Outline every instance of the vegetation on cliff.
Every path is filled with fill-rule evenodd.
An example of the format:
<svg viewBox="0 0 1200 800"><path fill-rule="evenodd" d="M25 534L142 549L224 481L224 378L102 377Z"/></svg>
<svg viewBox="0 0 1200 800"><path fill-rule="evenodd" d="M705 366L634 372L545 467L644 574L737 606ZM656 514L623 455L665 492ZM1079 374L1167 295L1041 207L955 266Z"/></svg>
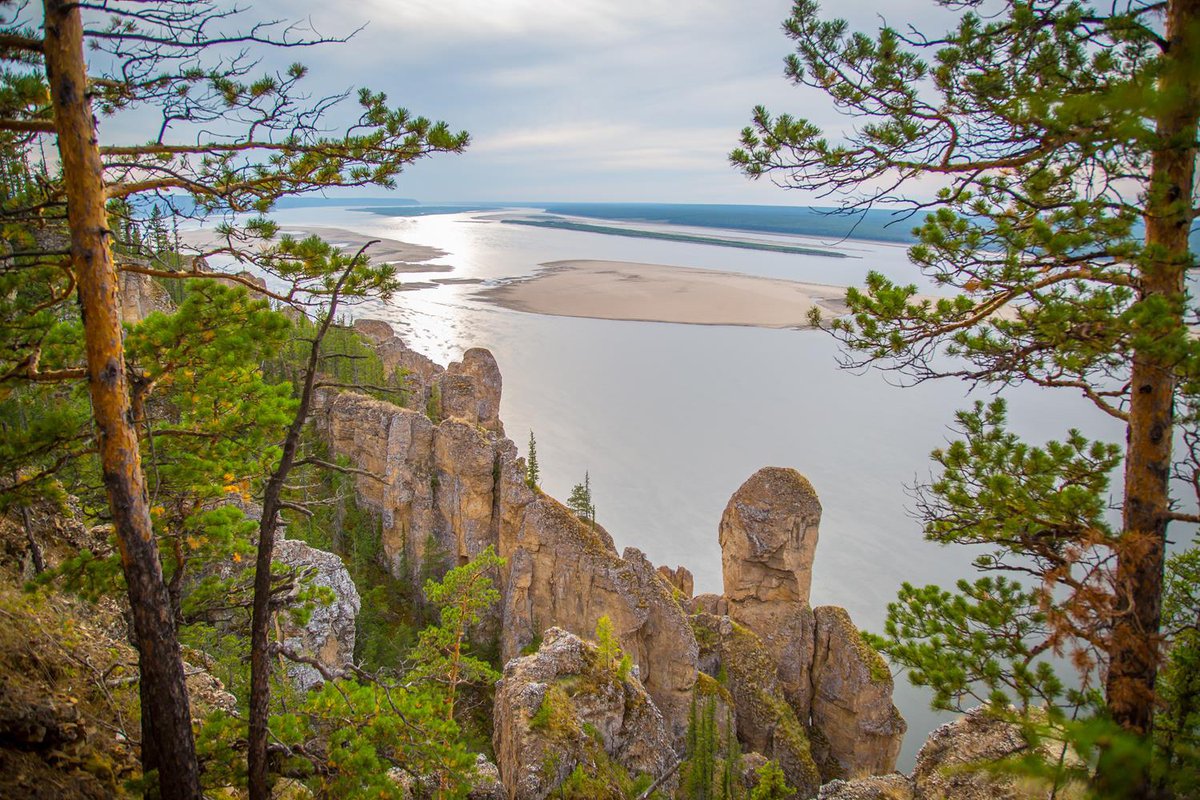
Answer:
<svg viewBox="0 0 1200 800"><path fill-rule="evenodd" d="M918 497L928 539L984 547L974 564L989 575L949 590L905 586L876 644L920 684L932 686L941 708L979 697L996 710L1047 705L1054 736L1066 737L1088 757L1097 793L1136 797L1185 791L1177 776L1198 772L1196 726L1181 732L1159 703L1194 682L1188 633L1200 608L1193 599L1182 628L1162 614L1172 575L1166 571L1168 526L1195 525L1200 518L1180 508L1180 493L1196 487L1200 345L1194 335L1195 307L1186 282L1196 263L1188 236L1198 213L1194 182L1200 112L1200 8L1190 0L1101 4L1048 2L952 3L958 22L944 35L882 27L874 36L850 31L846 21L821 19L816 0L798 0L784 27L797 49L786 61L790 80L824 93L836 109L859 122L832 136L808 120L757 109L731 161L751 177L771 176L787 187L847 195L852 210L894 201L915 182L941 187L932 201L903 204L910 213L928 209L909 257L935 285L953 292L934 301L876 274L846 296L851 314L830 324L853 366L876 364L917 381L949 376L996 388L1023 382L1076 393L1126 428L1121 444L1088 441L1076 431L1038 448L1009 433L1001 401L958 414L962 438L934 454L940 474ZM1123 485L1109 483L1120 468ZM1173 733L1156 737L1160 723Z"/></svg>

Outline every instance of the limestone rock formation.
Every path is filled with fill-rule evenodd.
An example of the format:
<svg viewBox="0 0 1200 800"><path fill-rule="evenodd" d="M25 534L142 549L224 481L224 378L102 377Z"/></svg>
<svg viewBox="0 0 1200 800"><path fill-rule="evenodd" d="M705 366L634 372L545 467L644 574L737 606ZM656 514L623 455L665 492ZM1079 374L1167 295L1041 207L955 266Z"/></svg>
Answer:
<svg viewBox="0 0 1200 800"><path fill-rule="evenodd" d="M863 639L843 608L825 606L815 609L816 643L812 672L814 689L811 712L813 726L820 730L828 746L828 758L822 766L826 775L843 778L885 773L894 769L907 726L893 702L893 680L886 662Z"/></svg>
<svg viewBox="0 0 1200 800"><path fill-rule="evenodd" d="M534 641L545 627L553 624L587 637L592 634L601 615L610 617L622 648L633 658L639 677L666 718L674 740L682 743L697 669L697 646L686 617L655 569L640 551L629 548L618 558L608 534L583 522L554 499L542 498L526 506L520 524L510 535L502 535L500 554L507 559L501 646L503 659L510 659Z"/></svg>
<svg viewBox="0 0 1200 800"><path fill-rule="evenodd" d="M772 654L755 633L728 617L717 617L701 613L691 617L701 647L700 662L707 670L715 665L723 666L727 675L727 686L733 702L739 739L746 750L754 751L779 762L789 783L797 790L799 797L812 797L821 783L821 776L814 760L804 722L784 699L777 676L777 666Z"/></svg>
<svg viewBox="0 0 1200 800"><path fill-rule="evenodd" d="M330 604L315 604L304 626L296 626L286 617L281 617L285 646L293 652L314 658L325 667L336 669L353 660L356 618L361 606L360 597L347 569L338 556L312 547L301 541L284 539L276 543L274 560L295 568L301 578L332 590L335 599ZM288 661L287 671L292 683L303 692L320 685L324 680L316 667Z"/></svg>
<svg viewBox="0 0 1200 800"><path fill-rule="evenodd" d="M463 354L462 361L451 363L441 377L439 383L442 417L457 418L503 435L503 427L499 417L499 412L502 387L502 377L494 357L488 350L480 348L470 348Z"/></svg>
<svg viewBox="0 0 1200 800"><path fill-rule="evenodd" d="M732 496L720 521L719 536L722 552L723 580L729 615L758 634L774 658L784 694L803 720L809 717L812 687L810 672L814 645L814 622L809 603L811 576L822 506L810 482L794 469L771 467L758 470Z"/></svg>
<svg viewBox="0 0 1200 800"><path fill-rule="evenodd" d="M672 740L660 712L635 676L621 677L612 664L603 664L595 646L559 628L549 628L536 654L509 661L497 686L494 711L494 744L500 773L511 800L544 800L578 767L591 776L605 773L606 762L618 764L631 775L661 776L676 763Z"/></svg>
<svg viewBox="0 0 1200 800"><path fill-rule="evenodd" d="M665 566L659 566L658 571L669 584L680 592L684 601L689 601L693 598L694 590L694 576L689 570L682 566L677 566L674 570Z"/></svg>
<svg viewBox="0 0 1200 800"><path fill-rule="evenodd" d="M1035 784L1025 784L1014 777L1000 775L970 767L1020 755L1030 748L1017 726L990 715L984 707L971 710L961 717L938 727L929 736L919 752L912 776L916 797L921 800L1030 800L1046 796L1046 788ZM1064 756L1060 749L1048 744L1041 755L1052 762ZM1069 751L1065 757L1071 761L1075 757Z"/></svg>
<svg viewBox="0 0 1200 800"><path fill-rule="evenodd" d="M355 487L359 503L377 513L381 521L381 545L385 558L394 574L416 579L423 561L426 546L434 530L434 470L432 460L434 426L424 414L355 393L340 393L321 400L317 420L333 455L347 457L353 466L370 474L356 476Z"/></svg>
<svg viewBox="0 0 1200 800"><path fill-rule="evenodd" d="M149 276L123 270L118 273L118 296L120 304L122 322L129 324L136 324L155 312L166 312L173 309L174 305L166 289L159 283ZM145 266L152 266L143 259L133 259Z"/></svg>
<svg viewBox="0 0 1200 800"><path fill-rule="evenodd" d="M621 558L603 527L584 524L557 501L536 495L524 482L524 465L513 442L480 423L453 416L435 425L424 414L360 395L344 393L321 398L317 421L333 453L370 474L355 477L358 502L381 516L383 553L393 572L420 583L420 575L466 562L491 543L506 561L498 586L502 594L500 639L503 659L512 659L553 624L589 637L601 615L612 618L622 647L629 652L646 687L665 716L674 739L683 742L696 670L696 645L684 612L668 585L639 551L629 550ZM488 357L478 354L464 358L462 369L486 378Z"/></svg>
<svg viewBox="0 0 1200 800"><path fill-rule="evenodd" d="M886 775L877 775L848 781L844 780L835 780L822 786L818 795L818 800L914 800L913 788L909 779L899 773L891 773Z"/></svg>
<svg viewBox="0 0 1200 800"><path fill-rule="evenodd" d="M811 584L811 574L822 508L810 482L794 469L767 467L756 472L734 493L726 507L720 523L724 592L730 603L741 606L753 603L784 602L808 603Z"/></svg>

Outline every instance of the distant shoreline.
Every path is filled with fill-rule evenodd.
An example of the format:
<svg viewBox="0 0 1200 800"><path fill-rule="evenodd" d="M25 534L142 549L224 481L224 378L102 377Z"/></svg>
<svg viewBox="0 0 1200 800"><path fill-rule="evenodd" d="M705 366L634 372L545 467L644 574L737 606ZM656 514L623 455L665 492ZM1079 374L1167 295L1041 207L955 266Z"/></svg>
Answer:
<svg viewBox="0 0 1200 800"><path fill-rule="evenodd" d="M385 237L365 234L341 228L306 225L280 225L279 236L292 235L299 238L315 235L339 248L342 252L352 255L369 242L375 242L365 251L368 258L375 264L389 264L399 273L450 272L454 269L451 265L426 263L449 254L445 250L430 246L411 243ZM184 242L191 247L201 250L221 246L221 237L212 229L181 231Z"/></svg>
<svg viewBox="0 0 1200 800"><path fill-rule="evenodd" d="M600 225L563 219L549 219L507 218L500 220L503 224L508 224L637 238L651 239L743 249L834 258L852 258L849 254L829 249L736 239L713 237L695 234L677 233Z"/></svg>
<svg viewBox="0 0 1200 800"><path fill-rule="evenodd" d="M534 275L509 281L476 293L473 297L510 310L549 315L614 320L792 329L810 328L809 314L816 308L824 317L846 314L845 287L795 282L706 269L642 263L585 259L548 262Z"/></svg>

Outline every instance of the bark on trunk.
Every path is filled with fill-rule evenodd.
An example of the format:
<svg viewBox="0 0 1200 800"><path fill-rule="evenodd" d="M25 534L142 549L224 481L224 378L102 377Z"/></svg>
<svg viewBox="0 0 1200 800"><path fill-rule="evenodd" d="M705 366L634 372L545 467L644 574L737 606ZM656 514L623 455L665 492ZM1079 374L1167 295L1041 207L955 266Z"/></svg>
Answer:
<svg viewBox="0 0 1200 800"><path fill-rule="evenodd" d="M1141 272L1141 299L1164 299L1166 309L1152 331L1144 331L1150 341L1135 350L1132 365L1124 492L1123 531L1117 554L1116 586L1117 596L1109 653L1106 699L1112 718L1128 731L1148 738L1152 732L1155 696L1154 689L1160 657L1160 626L1166 534L1170 506L1169 483L1174 425L1173 410L1176 385L1174 356L1162 346L1165 338L1182 330L1184 278L1191 261L1188 235L1191 224L1200 84L1194 65L1198 54L1196 28L1200 18L1200 0L1173 0L1167 10L1166 31L1170 43L1159 87L1164 99L1156 125L1160 143L1153 155L1145 221L1147 256ZM1105 786L1115 787L1118 781L1137 797L1150 796L1149 774L1113 775L1117 767L1101 762L1099 780Z"/></svg>
<svg viewBox="0 0 1200 800"><path fill-rule="evenodd" d="M315 386L322 342L334 320L341 290L367 245L363 245L334 286L329 307L311 344L299 406L285 438L280 462L265 488L256 557L251 632L251 674L247 760L249 800L269 800L268 760L269 682L271 664L270 653L270 569L283 489L295 459L304 425L308 418Z"/></svg>
<svg viewBox="0 0 1200 800"><path fill-rule="evenodd" d="M162 796L184 800L201 797L184 671L151 523L136 431L132 424L117 291L117 275L109 246L102 166L88 92L79 6L59 0L44 0L45 22L44 56L67 195L72 257L83 320L89 388L103 473L127 585L139 654L146 729L154 732L147 751L156 751Z"/></svg>

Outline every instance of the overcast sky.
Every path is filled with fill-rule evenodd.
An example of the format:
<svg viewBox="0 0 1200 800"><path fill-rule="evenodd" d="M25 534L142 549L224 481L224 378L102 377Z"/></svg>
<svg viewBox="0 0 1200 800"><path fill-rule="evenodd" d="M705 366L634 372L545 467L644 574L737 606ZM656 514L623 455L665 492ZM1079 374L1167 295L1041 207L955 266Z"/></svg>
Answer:
<svg viewBox="0 0 1200 800"><path fill-rule="evenodd" d="M780 26L790 11L791 0L358 0L259 0L248 5L247 18L308 19L321 34L338 35L365 26L350 42L276 54L283 64L298 58L310 67L309 89L317 93L361 85L386 92L391 102L471 133L472 143L462 156L436 156L412 167L398 179L397 194L426 201L481 200L576 200L808 204L814 199L778 189L768 181L750 182L728 165L727 156L758 102L776 112L789 111L826 125L838 122L822 94L791 85L783 76L783 58L792 49ZM913 21L912 6L928 17L933 3L919 0L846 0L825 5L860 28L875 30L883 13L894 26Z"/></svg>

